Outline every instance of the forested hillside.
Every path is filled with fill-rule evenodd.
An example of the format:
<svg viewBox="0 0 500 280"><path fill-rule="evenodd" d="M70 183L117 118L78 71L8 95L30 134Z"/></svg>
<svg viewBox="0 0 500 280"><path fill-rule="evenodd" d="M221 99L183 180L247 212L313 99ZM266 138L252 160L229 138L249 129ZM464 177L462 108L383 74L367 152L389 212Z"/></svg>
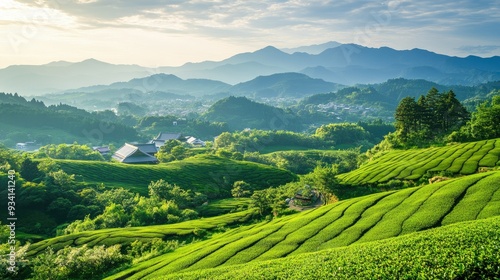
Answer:
<svg viewBox="0 0 500 280"><path fill-rule="evenodd" d="M223 122L227 123L231 130L241 130L246 128L250 128L271 130L275 130L279 129L284 130L301 130L301 121L296 115L289 111L274 107L252 101L245 97L234 97L232 96L218 101L209 108L203 116L204 120Z"/></svg>
<svg viewBox="0 0 500 280"><path fill-rule="evenodd" d="M36 140L39 144L59 143L63 142L72 143L76 141L84 143L92 143L96 144L100 143L119 142L138 138L138 134L136 130L120 123L111 121L107 121L98 113L92 113L63 104L47 106L42 102L32 99L30 102L16 94L10 94L0 93L0 131L3 139L0 140L9 146L13 146L17 142L24 142Z"/></svg>

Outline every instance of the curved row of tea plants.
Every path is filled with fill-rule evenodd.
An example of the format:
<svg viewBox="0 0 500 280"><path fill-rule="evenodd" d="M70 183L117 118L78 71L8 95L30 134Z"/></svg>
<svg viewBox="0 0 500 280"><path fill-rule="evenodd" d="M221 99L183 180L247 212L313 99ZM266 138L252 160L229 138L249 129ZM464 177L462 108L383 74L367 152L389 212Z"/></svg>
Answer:
<svg viewBox="0 0 500 280"><path fill-rule="evenodd" d="M285 184L296 179L296 175L288 171L257 163L238 161L207 155L200 155L183 160L155 165L131 165L127 164L92 161L60 160L55 161L66 173L81 175L85 183L103 183L107 186L123 187L142 194L147 194L147 188L151 181L156 181L162 179L172 184L176 184L183 188L192 190L206 194L209 198L220 197L231 197L230 192L232 185L235 181L243 180L258 189Z"/></svg>
<svg viewBox="0 0 500 280"><path fill-rule="evenodd" d="M219 227L230 226L234 224L243 223L252 218L258 212L254 209L208 218L194 220L173 224L137 227L121 228L115 228L81 232L67 235L60 236L48 239L32 244L27 252L27 256L32 256L42 252L50 246L55 251L63 248L66 246L81 246L86 244L89 248L98 245L105 245L109 246L118 244L125 245L129 244L136 240L143 241L147 241L156 238L160 238L164 240L181 239L185 239L191 237L197 237L201 235L205 232L215 230Z"/></svg>
<svg viewBox="0 0 500 280"><path fill-rule="evenodd" d="M405 150L403 151L398 150L392 151L378 158L363 165L358 169L348 173L337 176L344 182L351 185L364 184L383 183L394 179L407 180L417 180L428 173L435 173L444 172L456 174L467 175L474 174L482 167L490 168L500 165L500 139L494 139L475 142L458 144L442 147L435 147L424 149Z"/></svg>
<svg viewBox="0 0 500 280"><path fill-rule="evenodd" d="M150 277L156 279L305 279L315 280L320 279L497 279L500 275L500 216L488 219L465 222L384 240L354 245L346 247L323 250L315 253L303 254L275 260L230 266L166 275L159 277Z"/></svg>
<svg viewBox="0 0 500 280"><path fill-rule="evenodd" d="M277 219L265 224L255 225L247 230L229 231L219 237L183 247L171 253L141 263L110 278L117 279L124 277L131 279L146 279L174 273L206 269L221 266L242 264L257 261L264 261L337 247L383 239L468 220L480 219L500 215L500 172L486 172L439 183L389 192L380 193L346 200L316 209Z"/></svg>

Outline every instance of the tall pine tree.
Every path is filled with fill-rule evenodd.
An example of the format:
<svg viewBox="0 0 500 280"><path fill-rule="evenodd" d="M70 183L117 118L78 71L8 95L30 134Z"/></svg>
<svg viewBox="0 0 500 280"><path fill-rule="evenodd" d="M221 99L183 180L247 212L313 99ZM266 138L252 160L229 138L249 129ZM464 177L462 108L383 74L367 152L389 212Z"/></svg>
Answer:
<svg viewBox="0 0 500 280"><path fill-rule="evenodd" d="M451 130L456 129L465 124L470 117L469 113L456 97L455 93L451 90L445 93L441 93L434 87L429 90L426 96L422 95L417 101L411 97L403 98L396 109L395 117L399 140L406 144L432 140L448 134Z"/></svg>

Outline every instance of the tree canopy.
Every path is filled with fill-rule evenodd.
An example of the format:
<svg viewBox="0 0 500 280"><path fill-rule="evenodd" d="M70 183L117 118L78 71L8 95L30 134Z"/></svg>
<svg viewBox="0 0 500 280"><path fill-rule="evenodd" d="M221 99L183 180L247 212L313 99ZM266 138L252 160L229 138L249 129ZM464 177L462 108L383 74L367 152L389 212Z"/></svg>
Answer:
<svg viewBox="0 0 500 280"><path fill-rule="evenodd" d="M396 110L395 115L397 134L398 140L405 145L417 145L421 142L427 142L435 140L448 134L452 131L458 129L470 119L470 114L462 104L457 99L455 93L451 90L440 94L436 88L431 88L427 94L421 96L417 101L412 97L406 97L401 100Z"/></svg>

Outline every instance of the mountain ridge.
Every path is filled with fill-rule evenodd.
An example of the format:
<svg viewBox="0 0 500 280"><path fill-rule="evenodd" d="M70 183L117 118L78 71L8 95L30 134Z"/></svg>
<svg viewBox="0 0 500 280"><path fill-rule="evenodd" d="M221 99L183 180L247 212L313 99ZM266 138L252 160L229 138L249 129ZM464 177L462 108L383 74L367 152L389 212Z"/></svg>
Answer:
<svg viewBox="0 0 500 280"><path fill-rule="evenodd" d="M267 46L253 52L240 53L219 61L207 61L196 63L187 63L176 67L164 66L155 69L132 64L112 64L94 59L89 59L75 63L60 61L42 65L13 65L0 70L0 91L9 92L17 92L23 95L38 95L71 89L102 84L107 84L164 73L172 74L184 79L207 79L216 80L232 85L253 79L258 76L292 72L302 73L314 78L319 78L329 82L350 85L382 82L389 79L398 78L427 79L433 82L444 84L472 85L500 79L500 56L485 57L471 56L463 57L449 56L422 49L398 50L388 47L373 48L354 44L342 44L335 47L328 48L318 53L295 52L291 54L272 46Z"/></svg>

